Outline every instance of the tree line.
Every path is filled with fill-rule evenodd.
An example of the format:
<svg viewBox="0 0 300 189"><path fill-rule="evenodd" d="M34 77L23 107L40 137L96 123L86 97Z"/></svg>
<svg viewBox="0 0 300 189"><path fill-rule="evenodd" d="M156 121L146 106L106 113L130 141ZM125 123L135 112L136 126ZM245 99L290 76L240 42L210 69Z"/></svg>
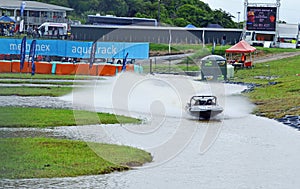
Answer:
<svg viewBox="0 0 300 189"><path fill-rule="evenodd" d="M206 27L210 24L218 24L225 28L236 28L237 24L231 19L235 17L221 9L213 10L205 3L200 0L36 0L41 2L73 8L75 10L68 14L71 19L75 20L79 20L83 23L85 23L87 19L87 15L93 15L97 14L104 15L112 15L120 17L128 17L151 18L158 19L161 25L167 25L183 27L189 24L191 24L197 27Z"/></svg>

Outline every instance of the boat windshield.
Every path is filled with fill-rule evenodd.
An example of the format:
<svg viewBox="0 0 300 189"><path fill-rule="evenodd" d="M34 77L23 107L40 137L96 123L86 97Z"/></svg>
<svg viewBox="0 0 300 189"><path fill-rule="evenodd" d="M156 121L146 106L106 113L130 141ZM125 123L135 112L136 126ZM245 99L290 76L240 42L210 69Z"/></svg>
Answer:
<svg viewBox="0 0 300 189"><path fill-rule="evenodd" d="M191 100L191 104L196 105L216 105L216 98L214 97L208 97L204 96L202 97L198 96L200 97L193 97Z"/></svg>

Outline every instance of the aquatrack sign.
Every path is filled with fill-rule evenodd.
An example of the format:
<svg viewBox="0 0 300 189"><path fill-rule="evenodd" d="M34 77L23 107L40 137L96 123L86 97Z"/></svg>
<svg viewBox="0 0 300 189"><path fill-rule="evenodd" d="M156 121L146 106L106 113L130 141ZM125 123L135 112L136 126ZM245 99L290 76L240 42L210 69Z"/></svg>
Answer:
<svg viewBox="0 0 300 189"><path fill-rule="evenodd" d="M70 41L68 40L36 40L36 55L43 55L56 56L67 57L86 58L90 57L91 50L93 42ZM97 42L97 48L95 52L95 58L124 58L128 52L128 59L149 59L149 43L133 43L111 42ZM0 39L0 54L20 54L21 46L21 39ZM27 40L26 45L26 53L29 53L30 45L32 40Z"/></svg>

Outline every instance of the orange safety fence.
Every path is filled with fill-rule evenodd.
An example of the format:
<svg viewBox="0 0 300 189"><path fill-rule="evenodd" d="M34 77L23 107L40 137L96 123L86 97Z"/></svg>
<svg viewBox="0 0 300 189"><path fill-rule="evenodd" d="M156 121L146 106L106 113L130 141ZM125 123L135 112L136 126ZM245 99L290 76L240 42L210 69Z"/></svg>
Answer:
<svg viewBox="0 0 300 189"><path fill-rule="evenodd" d="M11 71L11 61L0 61L0 73L10 73Z"/></svg>
<svg viewBox="0 0 300 189"><path fill-rule="evenodd" d="M36 69L35 73L40 74L51 74L52 68L52 64L47 62L37 62L35 63Z"/></svg>
<svg viewBox="0 0 300 189"><path fill-rule="evenodd" d="M76 73L76 72L78 65L74 64L70 64L64 63L66 64L56 64L56 72L54 72L58 75L75 75Z"/></svg>
<svg viewBox="0 0 300 189"><path fill-rule="evenodd" d="M76 72L76 74L81 75L91 75L96 76L97 74L96 75L97 71L97 66L95 65L92 66L92 68L89 68L89 64L77 64L78 66Z"/></svg>
<svg viewBox="0 0 300 189"><path fill-rule="evenodd" d="M122 65L118 64L115 64L117 72L120 73L122 70Z"/></svg>
<svg viewBox="0 0 300 189"><path fill-rule="evenodd" d="M14 73L20 73L18 72L27 73L31 73L31 63L30 63L26 61L25 61L23 65L23 68L20 72L20 61L16 60L12 60L11 64L12 64L11 68L11 72Z"/></svg>
<svg viewBox="0 0 300 189"><path fill-rule="evenodd" d="M112 76L116 75L116 66L114 65L109 65L103 64L105 65L98 65L98 75L101 76Z"/></svg>
<svg viewBox="0 0 300 189"><path fill-rule="evenodd" d="M127 64L126 67L126 71L130 71L134 72L134 65L132 64Z"/></svg>
<svg viewBox="0 0 300 189"><path fill-rule="evenodd" d="M79 63L75 64L65 63L57 63L39 62L35 62L35 65L36 69L35 73L40 74L47 74L56 73L54 74L61 75L76 75L74 74L83 75L90 75L97 76L95 75L104 76L114 76L122 71L122 65L110 64L94 64L91 69L90 67L89 69L89 64L84 63L84 64ZM0 73L19 73L20 71L20 61L18 60L14 60L10 61L0 60ZM31 62L26 61L21 72L24 73L31 73ZM134 71L134 66L133 64L130 64L126 65L126 71ZM54 72L53 71L54 68Z"/></svg>

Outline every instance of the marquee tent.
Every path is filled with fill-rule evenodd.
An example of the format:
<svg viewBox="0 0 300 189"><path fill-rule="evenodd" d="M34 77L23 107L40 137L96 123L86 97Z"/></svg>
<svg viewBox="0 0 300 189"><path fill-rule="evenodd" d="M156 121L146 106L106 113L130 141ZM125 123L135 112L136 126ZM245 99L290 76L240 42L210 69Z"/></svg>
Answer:
<svg viewBox="0 0 300 189"><path fill-rule="evenodd" d="M0 23L3 24L14 24L16 21L9 17L5 15L6 16L1 16L0 19Z"/></svg>
<svg viewBox="0 0 300 189"><path fill-rule="evenodd" d="M230 54L230 59L231 60L227 61L236 67L252 67L252 53L256 51L256 48L248 44L245 40L241 40L236 44L229 48L225 50L226 54ZM238 55L242 58L239 60L235 60L237 59L233 58L233 54L240 54ZM250 58L250 61L246 61L246 55L244 54L249 54Z"/></svg>
<svg viewBox="0 0 300 189"><path fill-rule="evenodd" d="M250 53L256 51L256 48L248 44L245 40L241 40L241 41L231 47L227 49L226 48L226 53Z"/></svg>

